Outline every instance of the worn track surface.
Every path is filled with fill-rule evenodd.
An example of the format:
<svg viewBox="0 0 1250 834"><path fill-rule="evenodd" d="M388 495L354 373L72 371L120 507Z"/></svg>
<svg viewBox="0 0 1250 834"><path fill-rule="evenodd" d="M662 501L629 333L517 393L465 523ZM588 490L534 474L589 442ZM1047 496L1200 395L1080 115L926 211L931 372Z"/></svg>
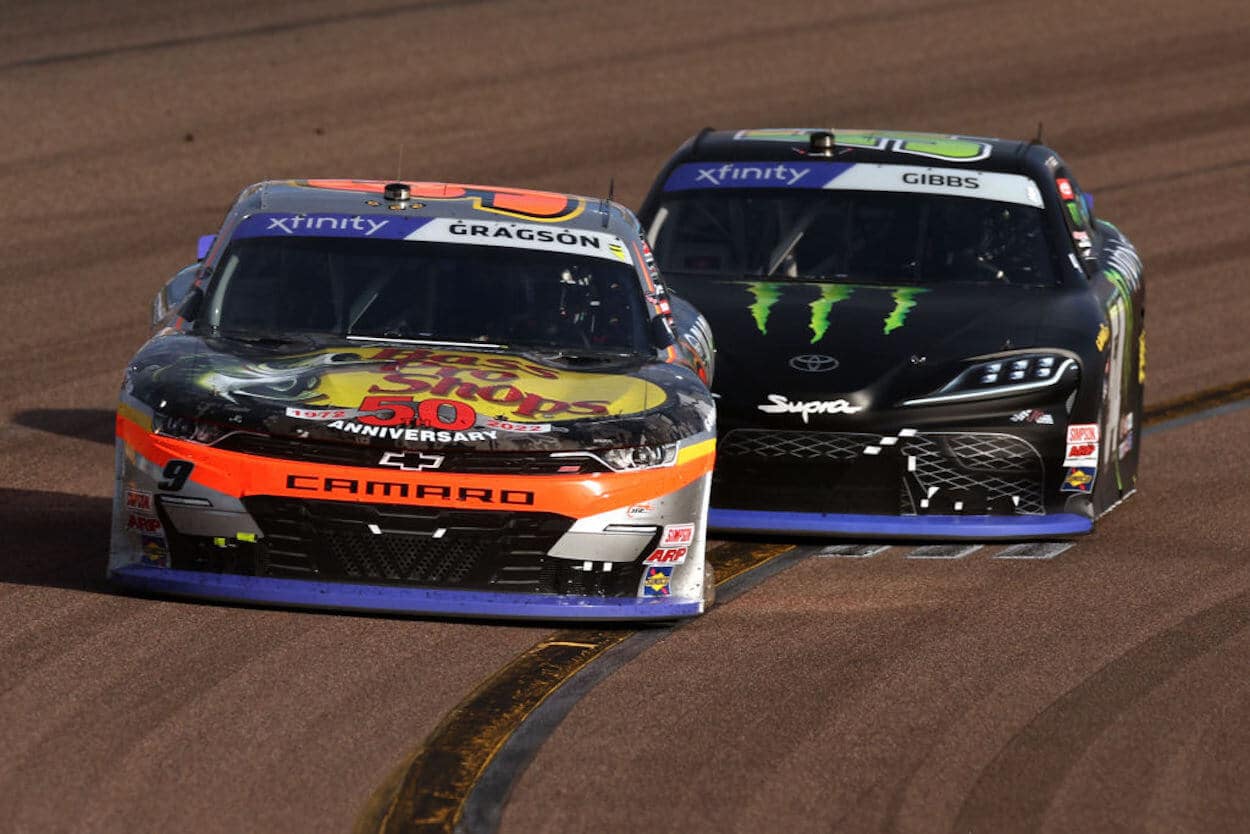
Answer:
<svg viewBox="0 0 1250 834"><path fill-rule="evenodd" d="M393 177L401 151L405 177L503 183L601 194L614 176L617 196L634 205L669 150L700 127L834 124L1032 136L1040 122L1108 216L1131 235L1148 265L1149 404L1250 377L1245 261L1250 243L1250 21L1243 2L891 0L853 5L804 2L329 2L142 2L110 4L4 0L0 15L0 299L0 828L13 831L342 831L351 828L371 792L473 687L551 629L275 611L114 596L102 587L112 465L111 409L123 364L145 337L147 303L246 182L291 175ZM917 560L898 547L868 559L811 558L660 641L588 694L541 748L504 807L502 831L1245 831L1250 811L1250 527L1245 494L1250 412L1241 411L1153 436L1145 446L1140 493L1073 548L1050 560L998 560L992 547L955 560Z"/></svg>

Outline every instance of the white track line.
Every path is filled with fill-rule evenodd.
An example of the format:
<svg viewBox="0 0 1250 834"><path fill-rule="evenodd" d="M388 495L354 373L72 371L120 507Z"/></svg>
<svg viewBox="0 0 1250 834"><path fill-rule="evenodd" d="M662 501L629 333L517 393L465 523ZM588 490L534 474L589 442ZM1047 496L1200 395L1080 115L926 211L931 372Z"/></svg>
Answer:
<svg viewBox="0 0 1250 834"><path fill-rule="evenodd" d="M844 558L869 558L889 549L890 545L843 544L824 547L813 555L819 557Z"/></svg>
<svg viewBox="0 0 1250 834"><path fill-rule="evenodd" d="M968 545L954 544L943 544L941 545L928 545L915 548L907 554L907 559L960 559L982 548L979 544Z"/></svg>
<svg viewBox="0 0 1250 834"><path fill-rule="evenodd" d="M1007 547L993 557L997 559L1034 559L1047 560L1052 559L1073 546L1072 542L1036 542L1032 543L1023 543Z"/></svg>

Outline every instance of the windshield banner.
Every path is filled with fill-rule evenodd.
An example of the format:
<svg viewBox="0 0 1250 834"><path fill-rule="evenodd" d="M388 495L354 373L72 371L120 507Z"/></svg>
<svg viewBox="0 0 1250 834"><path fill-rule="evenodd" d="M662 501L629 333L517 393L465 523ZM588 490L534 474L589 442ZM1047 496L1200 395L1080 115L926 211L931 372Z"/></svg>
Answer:
<svg viewBox="0 0 1250 834"><path fill-rule="evenodd" d="M1043 204L1041 192L1030 178L1023 175L944 168L860 163L818 162L762 162L688 163L676 166L663 187L665 191L713 189L765 189L782 188L894 192L966 197L1017 204L1041 208Z"/></svg>
<svg viewBox="0 0 1250 834"><path fill-rule="evenodd" d="M518 248L596 257L628 264L629 256L621 239L614 235L583 229L511 222L438 218L413 231L407 239L417 241Z"/></svg>

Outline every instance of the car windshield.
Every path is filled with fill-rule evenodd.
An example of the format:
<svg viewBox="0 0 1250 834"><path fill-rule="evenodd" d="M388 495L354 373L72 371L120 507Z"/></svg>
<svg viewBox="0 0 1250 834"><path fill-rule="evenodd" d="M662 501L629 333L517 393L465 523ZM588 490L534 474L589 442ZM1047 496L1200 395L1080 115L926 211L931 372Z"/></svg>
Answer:
<svg viewBox="0 0 1250 834"><path fill-rule="evenodd" d="M890 284L986 283L1040 285L1055 284L1056 274L1040 209L1028 205L934 194L782 189L696 190L666 194L648 234L661 272L730 277L763 276L781 279Z"/></svg>
<svg viewBox="0 0 1250 834"><path fill-rule="evenodd" d="M247 339L308 335L366 339L450 342L545 349L642 352L647 342L645 310L637 275L630 266L592 257L527 249L389 240L303 237L284 238L260 237L233 241L219 262L210 285L206 313L196 325L201 331Z"/></svg>

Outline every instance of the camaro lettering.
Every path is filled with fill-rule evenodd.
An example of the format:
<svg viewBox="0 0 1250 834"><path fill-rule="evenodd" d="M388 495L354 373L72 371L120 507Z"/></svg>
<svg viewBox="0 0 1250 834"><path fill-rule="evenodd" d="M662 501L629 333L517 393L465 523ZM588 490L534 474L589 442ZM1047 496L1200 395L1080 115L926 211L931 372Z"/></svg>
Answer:
<svg viewBox="0 0 1250 834"><path fill-rule="evenodd" d="M863 410L863 406L856 406L844 399L828 401L790 402L784 395L771 394L767 396L771 404L756 406L759 410L771 414L797 413L801 415L804 423L808 423L810 415L817 414L854 414Z"/></svg>
<svg viewBox="0 0 1250 834"><path fill-rule="evenodd" d="M465 223L453 223L447 228L450 234L462 236L512 239L529 242L556 243L568 246L591 248L597 250L601 248L600 240L595 236L575 233L565 230L518 228L511 228L505 225L493 225Z"/></svg>
<svg viewBox="0 0 1250 834"><path fill-rule="evenodd" d="M515 506L527 506L535 504L535 493L525 490L481 488L434 484L406 483L401 482L288 474L285 481L287 489L302 491L336 494L344 494L422 499L429 498L452 502Z"/></svg>
<svg viewBox="0 0 1250 834"><path fill-rule="evenodd" d="M787 166L781 162L774 165L734 165L726 164L712 168L704 168L697 170L696 182L707 182L713 185L723 185L726 181L747 182L775 182L790 186L794 185L809 173L810 170Z"/></svg>
<svg viewBox="0 0 1250 834"><path fill-rule="evenodd" d="M976 189L980 188L980 182L976 177L968 176L933 174L925 173L903 173L902 178L903 182L914 185L925 185L941 187Z"/></svg>
<svg viewBox="0 0 1250 834"><path fill-rule="evenodd" d="M294 234L298 231L316 231L326 229L338 231L354 230L364 232L364 236L371 236L388 224L390 220L375 220L358 216L351 218L304 216L270 217L267 231L279 230L287 234Z"/></svg>

